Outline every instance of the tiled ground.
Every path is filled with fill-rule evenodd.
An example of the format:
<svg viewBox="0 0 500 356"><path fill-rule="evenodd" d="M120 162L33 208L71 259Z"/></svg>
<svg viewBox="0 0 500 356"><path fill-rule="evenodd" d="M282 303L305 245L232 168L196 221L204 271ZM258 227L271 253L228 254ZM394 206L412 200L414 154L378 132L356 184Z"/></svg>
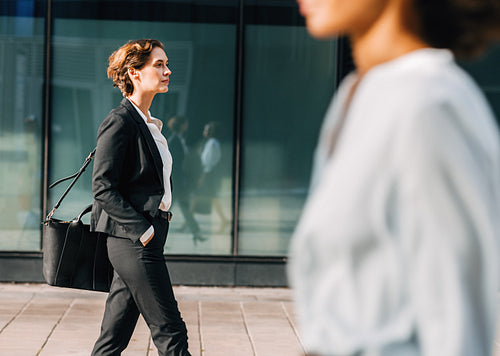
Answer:
<svg viewBox="0 0 500 356"><path fill-rule="evenodd" d="M193 356L302 356L303 352L296 326L290 290L283 288L221 288L199 287L175 287L174 290L184 319L188 328L190 351ZM0 284L0 356L89 356L94 342L98 335L106 294L102 293L51 287L44 284ZM122 356L153 356L157 353L144 320L140 318L129 346ZM494 356L500 356L500 343L496 342Z"/></svg>
<svg viewBox="0 0 500 356"><path fill-rule="evenodd" d="M175 293L188 328L190 351L193 356L291 356L303 354L301 344L296 330L292 305L290 297L290 290L282 288L219 288L197 287L175 287ZM106 294L102 293L50 287L42 284L0 284L0 355L17 356L88 356L98 335ZM148 328L141 317L129 346L122 356L157 355L154 345L151 341Z"/></svg>

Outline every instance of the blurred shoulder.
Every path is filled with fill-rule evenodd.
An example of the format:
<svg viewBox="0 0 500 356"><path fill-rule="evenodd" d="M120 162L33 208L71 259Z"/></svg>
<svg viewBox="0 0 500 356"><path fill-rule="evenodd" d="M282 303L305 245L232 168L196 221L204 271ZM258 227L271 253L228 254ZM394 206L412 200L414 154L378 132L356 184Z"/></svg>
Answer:
<svg viewBox="0 0 500 356"><path fill-rule="evenodd" d="M483 94L471 76L456 64L453 54L449 50L428 48L415 51L374 68L373 72L374 82L382 82L380 89L395 93L406 101L421 105L427 102L439 102L444 101L457 102L480 101L482 105L486 104Z"/></svg>

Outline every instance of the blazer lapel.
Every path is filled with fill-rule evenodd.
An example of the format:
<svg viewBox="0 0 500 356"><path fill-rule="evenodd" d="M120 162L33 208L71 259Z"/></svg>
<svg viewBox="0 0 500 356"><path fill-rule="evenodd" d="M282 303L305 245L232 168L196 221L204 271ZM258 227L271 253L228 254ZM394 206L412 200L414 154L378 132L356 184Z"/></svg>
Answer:
<svg viewBox="0 0 500 356"><path fill-rule="evenodd" d="M153 162L160 180L163 185L163 163L155 141L149 129L143 119L139 114L135 108L126 97L121 101L121 105L125 106L131 115L132 118L137 122L142 135L143 135L153 158Z"/></svg>

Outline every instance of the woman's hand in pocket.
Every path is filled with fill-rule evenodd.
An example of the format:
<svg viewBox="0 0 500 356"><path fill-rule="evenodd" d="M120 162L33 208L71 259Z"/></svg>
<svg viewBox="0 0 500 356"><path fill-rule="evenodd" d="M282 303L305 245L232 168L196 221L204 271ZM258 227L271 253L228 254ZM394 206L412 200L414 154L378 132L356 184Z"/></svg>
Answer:
<svg viewBox="0 0 500 356"><path fill-rule="evenodd" d="M145 241L141 241L141 242L143 245L144 246L145 246L151 241L154 236L154 232L153 232L150 237L146 240Z"/></svg>

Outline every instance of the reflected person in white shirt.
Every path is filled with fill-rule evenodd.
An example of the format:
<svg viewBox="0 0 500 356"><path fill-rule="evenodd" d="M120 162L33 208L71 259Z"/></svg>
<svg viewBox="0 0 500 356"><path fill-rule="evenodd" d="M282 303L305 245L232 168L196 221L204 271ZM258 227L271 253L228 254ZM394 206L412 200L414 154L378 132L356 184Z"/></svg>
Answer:
<svg viewBox="0 0 500 356"><path fill-rule="evenodd" d="M290 281L294 289L302 340L307 353L318 355L396 356L487 356L492 352L497 313L499 278L500 188L500 142L494 116L483 94L473 81L455 62L454 57L476 55L500 36L499 1L480 0L297 0L310 34L318 38L334 38L342 33L350 38L356 70L343 81L325 117L316 152L310 194L292 241L289 268Z"/></svg>
<svg viewBox="0 0 500 356"><path fill-rule="evenodd" d="M202 168L202 173L199 179L198 186L198 192L199 196L195 198L194 206L200 203L200 197L203 197L210 200L207 202L213 206L220 220L220 226L217 232L223 233L230 223L224 212L222 205L218 198L221 185L221 173L220 169L221 159L221 150L220 143L217 137L219 122L211 121L204 126L203 135L204 139L201 146L200 157Z"/></svg>

